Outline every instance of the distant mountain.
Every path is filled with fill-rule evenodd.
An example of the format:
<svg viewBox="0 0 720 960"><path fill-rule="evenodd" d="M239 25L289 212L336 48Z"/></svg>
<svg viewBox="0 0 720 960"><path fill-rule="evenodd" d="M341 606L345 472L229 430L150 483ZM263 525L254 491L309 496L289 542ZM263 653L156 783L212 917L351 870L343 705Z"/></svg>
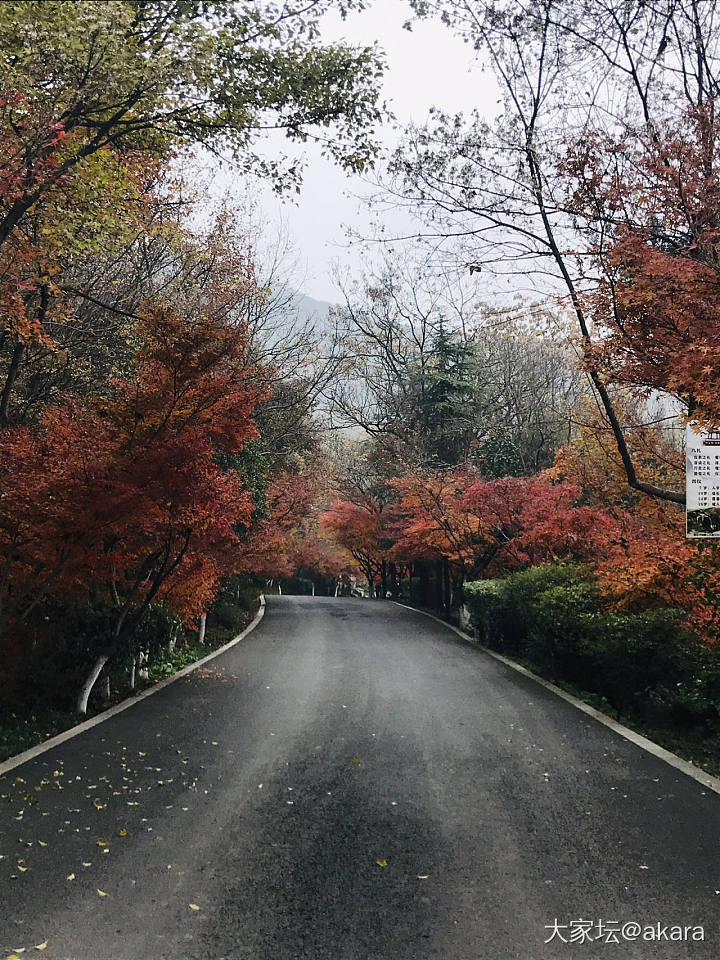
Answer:
<svg viewBox="0 0 720 960"><path fill-rule="evenodd" d="M322 325L327 319L330 310L334 305L327 301L317 300L298 291L293 298L293 305L302 319L311 319L316 321Z"/></svg>

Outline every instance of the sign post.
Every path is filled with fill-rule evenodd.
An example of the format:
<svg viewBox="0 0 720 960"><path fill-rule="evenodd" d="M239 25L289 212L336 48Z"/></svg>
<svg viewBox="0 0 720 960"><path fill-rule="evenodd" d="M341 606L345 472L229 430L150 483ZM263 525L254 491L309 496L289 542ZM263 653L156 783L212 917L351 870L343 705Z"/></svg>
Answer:
<svg viewBox="0 0 720 960"><path fill-rule="evenodd" d="M701 430L691 423L686 426L686 536L693 539L710 538L720 538L720 430Z"/></svg>

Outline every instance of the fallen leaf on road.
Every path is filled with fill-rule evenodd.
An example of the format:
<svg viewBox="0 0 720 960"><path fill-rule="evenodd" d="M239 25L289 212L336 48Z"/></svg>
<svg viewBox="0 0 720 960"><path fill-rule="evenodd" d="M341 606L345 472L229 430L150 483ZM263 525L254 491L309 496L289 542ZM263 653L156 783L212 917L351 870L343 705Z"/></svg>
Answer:
<svg viewBox="0 0 720 960"><path fill-rule="evenodd" d="M387 866L387 861L384 859L379 859L377 860L376 861L377 865L383 868Z"/></svg>
<svg viewBox="0 0 720 960"><path fill-rule="evenodd" d="M100 847L106 847L108 846L108 842L103 840L97 840L97 845Z"/></svg>
<svg viewBox="0 0 720 960"><path fill-rule="evenodd" d="M39 846L44 847L46 847L48 844L46 842L39 840L38 842Z"/></svg>
<svg viewBox="0 0 720 960"><path fill-rule="evenodd" d="M429 877L429 875L417 875L417 878L422 880L430 878Z"/></svg>
<svg viewBox="0 0 720 960"><path fill-rule="evenodd" d="M128 834L128 830L125 828L121 828L118 834L122 837L126 837Z"/></svg>
<svg viewBox="0 0 720 960"><path fill-rule="evenodd" d="M82 862L83 867L90 867L92 864L92 862Z"/></svg>
<svg viewBox="0 0 720 960"><path fill-rule="evenodd" d="M100 897L107 897L108 895L107 893L99 889L97 889L97 892Z"/></svg>
<svg viewBox="0 0 720 960"><path fill-rule="evenodd" d="M46 949L48 945L48 941L45 941L41 943L36 945L35 944L35 949L40 950L44 950Z"/></svg>
<svg viewBox="0 0 720 960"><path fill-rule="evenodd" d="M650 869L649 868L649 867L645 865L640 865L639 869L644 870Z"/></svg>
<svg viewBox="0 0 720 960"><path fill-rule="evenodd" d="M75 879L75 875L73 872L66 877L66 880L71 881Z"/></svg>
<svg viewBox="0 0 720 960"><path fill-rule="evenodd" d="M199 911L200 909L199 905L193 903L189 903L189 908L194 911Z"/></svg>
<svg viewBox="0 0 720 960"><path fill-rule="evenodd" d="M353 757L353 763L358 764L361 762L359 757Z"/></svg>

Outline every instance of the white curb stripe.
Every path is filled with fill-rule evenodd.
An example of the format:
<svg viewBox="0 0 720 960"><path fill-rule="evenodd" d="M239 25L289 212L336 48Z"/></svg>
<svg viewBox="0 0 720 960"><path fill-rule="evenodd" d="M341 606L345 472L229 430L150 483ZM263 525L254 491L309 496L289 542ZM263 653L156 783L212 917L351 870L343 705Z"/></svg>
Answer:
<svg viewBox="0 0 720 960"><path fill-rule="evenodd" d="M714 776L627 727L575 697L548 681L540 677L506 657L479 644L467 633L428 612L394 601L397 605L430 618L452 631L485 654L503 663L515 671L532 680L650 754L670 765L714 792L720 794L720 779Z"/></svg>
<svg viewBox="0 0 720 960"><path fill-rule="evenodd" d="M246 637L261 621L265 612L265 598L261 594L259 609L252 622L237 636L217 650L154 685L136 696L127 699L92 718L81 723L7 760L0 764L0 776L62 743L120 713L138 703L227 651Z"/></svg>

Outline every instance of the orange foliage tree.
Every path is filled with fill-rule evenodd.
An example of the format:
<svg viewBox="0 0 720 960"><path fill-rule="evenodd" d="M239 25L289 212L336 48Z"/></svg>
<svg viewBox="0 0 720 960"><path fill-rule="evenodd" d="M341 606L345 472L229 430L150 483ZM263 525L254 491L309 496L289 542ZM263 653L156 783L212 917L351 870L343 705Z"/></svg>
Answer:
<svg viewBox="0 0 720 960"><path fill-rule="evenodd" d="M620 532L617 522L605 511L579 504L582 488L573 484L552 482L542 477L510 478L487 480L468 469L464 470L409 473L394 482L401 495L402 522L400 528L397 549L413 557L443 557L449 559L457 584L466 579L496 574L560 558L569 558L584 561L607 547Z"/></svg>
<svg viewBox="0 0 720 960"><path fill-rule="evenodd" d="M350 498L334 501L322 518L323 525L352 558L368 583L370 595L375 597L379 589L382 598L387 595L396 554L395 549L397 515L393 507L357 488L352 488L346 491Z"/></svg>
<svg viewBox="0 0 720 960"><path fill-rule="evenodd" d="M644 389L667 391L682 400L690 414L720 423L718 384L720 380L720 317L717 294L720 259L720 178L717 161L720 126L713 99L709 99L677 117L637 133L630 144L590 135L571 151L566 166L572 185L572 210L599 228L591 271L600 279L584 301L602 336L593 351L592 360L614 380Z"/></svg>
<svg viewBox="0 0 720 960"><path fill-rule="evenodd" d="M614 517L621 531L602 552L591 558L598 582L611 605L618 610L641 610L660 606L682 609L690 626L708 642L715 642L720 634L720 618L715 597L720 584L718 548L713 543L696 543L685 539L685 516L680 506L628 489L624 471L608 425L588 406L580 412L581 425L572 442L557 453L555 465L545 473L555 481L580 485L586 502ZM634 452L651 481L681 477L683 454L652 428L633 431Z"/></svg>
<svg viewBox="0 0 720 960"><path fill-rule="evenodd" d="M0 445L0 469L14 484L4 484L0 506L0 552L4 615L22 621L38 601L49 595L92 594L115 606L114 626L93 667L92 682L155 597L171 596L175 608L187 621L198 616L212 598L224 573L242 550L239 526L250 523L254 504L239 475L218 466L216 452L236 453L257 433L251 414L263 395L255 382L243 327L226 321L181 318L176 312L156 307L146 313L139 331L143 344L133 379L116 381L112 398L91 407L72 399L48 409L35 436L24 430L8 431ZM84 688L79 707L84 711L91 683ZM32 498L33 510L23 510Z"/></svg>

